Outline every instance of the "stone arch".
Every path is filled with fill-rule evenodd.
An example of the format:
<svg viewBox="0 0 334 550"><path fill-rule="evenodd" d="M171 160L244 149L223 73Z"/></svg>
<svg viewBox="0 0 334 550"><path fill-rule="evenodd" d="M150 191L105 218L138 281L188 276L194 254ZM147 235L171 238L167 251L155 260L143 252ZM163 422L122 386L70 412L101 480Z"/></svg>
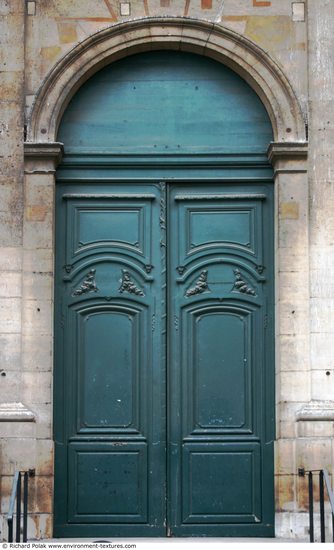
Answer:
<svg viewBox="0 0 334 550"><path fill-rule="evenodd" d="M147 18L114 25L92 35L79 44L58 61L43 82L36 96L28 126L28 142L55 142L59 123L63 113L70 100L81 85L97 71L112 62L133 53L160 49L164 48L191 52L210 57L226 65L240 75L257 93L267 109L273 128L275 142L297 143L305 141L305 126L300 106L292 87L280 67L261 48L237 33L220 25L188 18Z"/></svg>

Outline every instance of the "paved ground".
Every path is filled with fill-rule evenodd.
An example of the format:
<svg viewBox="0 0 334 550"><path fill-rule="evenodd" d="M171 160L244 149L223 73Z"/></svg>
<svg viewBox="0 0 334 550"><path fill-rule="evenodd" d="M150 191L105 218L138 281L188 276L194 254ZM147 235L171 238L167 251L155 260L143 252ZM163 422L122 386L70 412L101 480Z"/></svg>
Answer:
<svg viewBox="0 0 334 550"><path fill-rule="evenodd" d="M50 539L37 542L58 543L78 543L106 542L104 543L110 542L122 544L141 543L153 544L162 543L168 544L175 543L199 543L203 544L218 543L222 544L229 543L237 543L241 544L250 543L256 544L261 543L309 543L308 539L303 540L299 539L265 538L228 538L223 537L219 538L209 537L178 538L174 537L167 538L141 538L137 539L131 538L119 538L108 537L104 538L93 538L71 539Z"/></svg>

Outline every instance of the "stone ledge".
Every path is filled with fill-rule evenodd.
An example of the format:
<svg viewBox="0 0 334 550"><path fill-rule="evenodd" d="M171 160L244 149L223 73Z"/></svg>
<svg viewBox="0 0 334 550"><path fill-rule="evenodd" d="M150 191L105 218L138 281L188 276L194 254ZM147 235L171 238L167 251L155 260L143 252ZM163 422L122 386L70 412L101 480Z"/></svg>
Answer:
<svg viewBox="0 0 334 550"><path fill-rule="evenodd" d="M286 141L284 142L271 142L268 148L267 153L269 161L272 162L281 158L287 159L287 157L292 158L307 158L308 152L308 142L293 142Z"/></svg>
<svg viewBox="0 0 334 550"><path fill-rule="evenodd" d="M11 402L9 403L0 403L0 422L35 422L36 418L35 419L35 414L22 403L20 402Z"/></svg>
<svg viewBox="0 0 334 550"><path fill-rule="evenodd" d="M297 422L304 421L334 421L334 401L311 401L298 410L296 414L296 418Z"/></svg>
<svg viewBox="0 0 334 550"><path fill-rule="evenodd" d="M24 142L24 154L26 166L25 173L32 173L50 171L54 171L62 159L64 150L62 142Z"/></svg>

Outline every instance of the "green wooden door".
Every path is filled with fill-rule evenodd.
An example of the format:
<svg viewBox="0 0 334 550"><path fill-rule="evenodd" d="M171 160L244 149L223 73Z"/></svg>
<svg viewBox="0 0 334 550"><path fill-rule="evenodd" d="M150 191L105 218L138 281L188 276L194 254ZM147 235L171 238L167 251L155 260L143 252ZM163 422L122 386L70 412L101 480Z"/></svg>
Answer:
<svg viewBox="0 0 334 550"><path fill-rule="evenodd" d="M272 343L272 244L271 199L269 190L263 186L247 187L237 186L206 185L170 186L169 252L169 345L168 368L169 388L168 399L169 421L168 441L169 449L169 520L171 533L176 536L273 536L273 460L272 431L273 409L272 378L273 374Z"/></svg>
<svg viewBox="0 0 334 550"><path fill-rule="evenodd" d="M59 184L57 190L57 211L55 415L55 536L83 537L130 536L273 536L273 342L272 189L270 184L252 185L208 183L134 183Z"/></svg>

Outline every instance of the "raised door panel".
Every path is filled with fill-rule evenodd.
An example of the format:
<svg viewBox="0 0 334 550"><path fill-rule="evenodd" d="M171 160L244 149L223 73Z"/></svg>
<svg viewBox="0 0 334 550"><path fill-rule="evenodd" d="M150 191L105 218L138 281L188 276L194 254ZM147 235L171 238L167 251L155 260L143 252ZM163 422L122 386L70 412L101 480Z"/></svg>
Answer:
<svg viewBox="0 0 334 550"><path fill-rule="evenodd" d="M105 442L101 443L85 442L77 442L69 444L69 521L73 523L100 523L104 524L119 523L125 524L134 523L146 523L148 519L147 470L147 447L144 443L124 442Z"/></svg>
<svg viewBox="0 0 334 550"><path fill-rule="evenodd" d="M184 444L182 461L183 471L183 497L182 522L188 524L203 524L207 523L214 524L220 523L245 524L260 523L262 515L261 492L260 443L213 443L205 448L201 444Z"/></svg>
<svg viewBox="0 0 334 550"><path fill-rule="evenodd" d="M140 385L140 376L144 377L146 373L146 362L143 354L140 325L145 323L145 310L131 308L117 307L110 304L103 307L95 307L76 312L77 318L77 346L75 357L78 403L77 416L78 423L77 428L79 432L93 432L103 429L125 432L139 432L139 425L140 387L143 387L144 379Z"/></svg>
<svg viewBox="0 0 334 550"><path fill-rule="evenodd" d="M186 392L183 397L185 404L189 403L188 409L193 414L187 419L188 428L185 427L184 434L216 433L217 429L227 431L251 433L252 429L252 409L251 405L252 387L252 356L251 352L252 312L236 306L213 305L209 302L196 308L185 308L183 312L184 340L181 345L185 352L187 362L185 366L186 380Z"/></svg>
<svg viewBox="0 0 334 550"><path fill-rule="evenodd" d="M67 245L66 264L70 265L79 258L102 252L102 250L119 252L127 256L138 260L145 265L150 264L151 254L151 240L152 210L156 197L154 193L127 192L123 190L117 193L63 193L63 200L66 206L67 238Z"/></svg>

